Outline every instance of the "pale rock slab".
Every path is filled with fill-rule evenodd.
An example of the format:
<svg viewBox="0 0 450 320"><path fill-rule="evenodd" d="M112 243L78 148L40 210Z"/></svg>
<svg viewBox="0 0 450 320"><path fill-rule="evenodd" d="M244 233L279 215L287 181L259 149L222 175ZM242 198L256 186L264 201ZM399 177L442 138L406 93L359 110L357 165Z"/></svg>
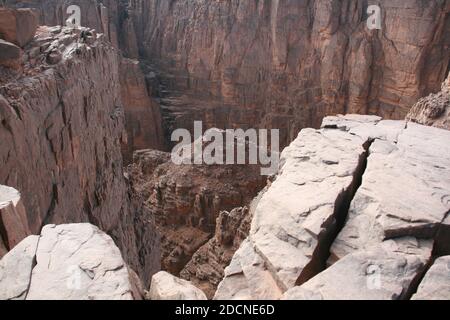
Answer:
<svg viewBox="0 0 450 320"><path fill-rule="evenodd" d="M346 224L331 248L331 255L329 263L333 263L351 253L379 243L385 239L412 236L420 238L435 238L438 231L450 209L450 180L442 177L450 177L450 147L447 142L450 141L450 135L449 131L409 123L406 129L401 130L395 140L388 140L376 139L371 146L367 168L364 174L363 182L351 204Z"/></svg>
<svg viewBox="0 0 450 320"><path fill-rule="evenodd" d="M411 298L414 300L450 300L450 256L446 256L437 259L426 274L420 285L416 294Z"/></svg>
<svg viewBox="0 0 450 320"><path fill-rule="evenodd" d="M72 224L70 225L47 225L42 230L36 254L36 265L32 271L29 291L27 296L27 300L119 300L133 300L131 285L127 267L118 249L111 238L96 227L89 224Z"/></svg>
<svg viewBox="0 0 450 320"><path fill-rule="evenodd" d="M7 254L3 258L0 262L0 300L24 300L28 291L32 270L35 264L35 256L39 240L39 236L30 236L25 239Z"/></svg>
<svg viewBox="0 0 450 320"><path fill-rule="evenodd" d="M185 280L180 279L166 272L162 271L153 276L151 285L149 293L147 295L147 299L152 300L207 300L206 296L201 290L197 288L189 282Z"/></svg>
<svg viewBox="0 0 450 320"><path fill-rule="evenodd" d="M399 240L389 240L373 247L358 251L345 257L335 264L301 286L293 288L284 294L283 299L288 300L396 300L409 298L418 276L425 271L426 265L431 257L432 241L418 241L414 238L406 238Z"/></svg>

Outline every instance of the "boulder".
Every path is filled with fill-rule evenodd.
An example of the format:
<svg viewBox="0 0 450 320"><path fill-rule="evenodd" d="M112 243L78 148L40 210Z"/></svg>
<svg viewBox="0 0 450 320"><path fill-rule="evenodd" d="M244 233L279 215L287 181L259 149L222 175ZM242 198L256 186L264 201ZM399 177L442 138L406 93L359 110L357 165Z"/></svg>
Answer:
<svg viewBox="0 0 450 320"><path fill-rule="evenodd" d="M38 25L38 18L37 14L34 10L30 9L16 9L16 10L4 8L0 8L0 38L13 43L19 46L19 47L23 47L30 42L33 38L36 32Z"/></svg>
<svg viewBox="0 0 450 320"><path fill-rule="evenodd" d="M141 293L142 289L138 279L125 263L119 250L111 238L96 227L89 224L70 224L66 225L46 225L39 236L29 236L7 254L0 262L0 299L55 300L128 300L142 298Z"/></svg>
<svg viewBox="0 0 450 320"><path fill-rule="evenodd" d="M421 283L416 294L411 298L414 300L450 300L450 256L443 256L445 257L438 258L431 267L426 274Z"/></svg>
<svg viewBox="0 0 450 320"><path fill-rule="evenodd" d="M358 251L347 256L309 281L298 287L291 289L284 294L283 299L288 300L397 300L409 298L417 277L423 273L428 262L431 257L432 241L419 241L414 238L395 240L391 240L367 249Z"/></svg>
<svg viewBox="0 0 450 320"><path fill-rule="evenodd" d="M197 288L189 282L185 280L180 279L166 272L162 271L153 276L150 290L147 295L147 299L152 300L207 300L206 296L201 290Z"/></svg>

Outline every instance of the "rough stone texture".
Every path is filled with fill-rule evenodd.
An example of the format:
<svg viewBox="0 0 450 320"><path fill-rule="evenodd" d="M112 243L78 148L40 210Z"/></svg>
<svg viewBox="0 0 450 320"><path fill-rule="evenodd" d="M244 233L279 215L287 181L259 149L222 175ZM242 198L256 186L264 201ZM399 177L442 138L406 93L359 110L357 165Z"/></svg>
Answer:
<svg viewBox="0 0 450 320"><path fill-rule="evenodd" d="M418 241L414 238L403 238L405 239L387 241L379 245L358 251L345 257L334 265L301 286L293 288L284 294L283 299L290 300L396 300L409 298L417 276L424 272L427 264L431 257L432 241Z"/></svg>
<svg viewBox="0 0 450 320"><path fill-rule="evenodd" d="M224 1L204 0L200 1L182 0L169 1L149 0L130 1L128 14L135 23L140 51L153 65L161 83L161 105L169 133L172 128L185 128L195 120L201 120L209 127L261 127L282 129L282 144L287 144L295 138L300 129L307 127L318 127L324 115L343 113L377 114L386 118L403 119L417 99L437 90L447 74L450 54L450 1L423 1L379 0L369 4L379 4L382 9L382 30L371 31L366 27L368 1L352 0L345 1L329 0L301 1L256 1L238 0Z"/></svg>
<svg viewBox="0 0 450 320"><path fill-rule="evenodd" d="M445 129L450 130L450 73L448 78L442 85L441 91L419 100L410 111L407 117L408 120L425 125L433 126Z"/></svg>
<svg viewBox="0 0 450 320"><path fill-rule="evenodd" d="M432 266L426 274L420 285L416 294L411 298L414 300L450 300L450 256L446 256L440 258L436 260Z"/></svg>
<svg viewBox="0 0 450 320"><path fill-rule="evenodd" d="M352 202L345 226L332 246L330 263L358 250L363 250L386 239L413 236L419 238L434 238L441 224L450 210L450 180L443 178L450 175L450 145L445 141L450 141L450 132L442 130L409 123L407 129L399 129L397 137L393 141L377 139L370 148L370 155L362 184ZM354 128L349 132L357 132L359 128ZM409 190L405 193L405 186L410 186Z"/></svg>
<svg viewBox="0 0 450 320"><path fill-rule="evenodd" d="M224 276L224 268L229 265L234 254L248 235L252 215L246 207L233 209L231 212L224 211L220 212L216 222L216 230L213 238L210 240L195 253L187 264L179 274L184 279L192 281L195 285L203 290L209 299L213 297L218 285Z"/></svg>
<svg viewBox="0 0 450 320"><path fill-rule="evenodd" d="M180 279L166 272L162 271L153 276L150 290L147 295L147 300L207 300L207 299L204 293L189 282L185 280Z"/></svg>
<svg viewBox="0 0 450 320"><path fill-rule="evenodd" d="M123 153L126 164L131 161L133 151L148 148L166 150L159 103L149 96L149 88L145 77L138 62L127 58L135 59L139 58L138 46L132 17L127 14L127 1L107 0L100 1L94 0L76 0L68 2L57 0L32 0L18 1L10 0L7 5L18 7L30 7L36 9L39 14L41 24L51 26L64 25L68 15L66 11L69 5L78 5L81 10L81 25L94 29L99 33L103 33L106 38L112 43L115 48L120 49L118 53L126 58L119 57L120 65L119 69L122 100L125 113L128 138L123 141Z"/></svg>
<svg viewBox="0 0 450 320"><path fill-rule="evenodd" d="M35 265L35 256L39 240L39 236L29 236L21 242L11 251L0 260L0 300L24 300L28 291L32 270Z"/></svg>
<svg viewBox="0 0 450 320"><path fill-rule="evenodd" d="M263 195L255 211L249 236L233 258L215 295L215 299L267 299L280 298L287 290L286 299L335 299L339 298L404 299L410 298L432 258L431 253L440 254L450 249L444 239L448 239L449 182L450 154L447 143L450 138L448 131L400 121L383 121L376 117L350 115L325 118L321 130L303 129L299 136L283 153L278 176ZM381 289L372 290L365 285L372 277L372 266L381 269ZM414 188L405 193L405 185Z"/></svg>
<svg viewBox="0 0 450 320"><path fill-rule="evenodd" d="M13 43L19 46L19 47L23 47L30 42L33 38L35 34L36 30L38 26L38 20L37 13L30 9L21 9L15 10L4 8L0 8L0 38Z"/></svg>
<svg viewBox="0 0 450 320"><path fill-rule="evenodd" d="M162 236L161 240L162 248L162 269L176 275L181 271L190 260L194 253L204 245L214 236L216 221L221 211L230 211L237 207L249 205L252 200L265 185L267 177L261 176L259 166L255 165L211 165L175 165L170 158L170 154L151 150L143 150L135 153L133 164L127 169L134 191L145 201L148 208L155 217L156 224Z"/></svg>
<svg viewBox="0 0 450 320"><path fill-rule="evenodd" d="M125 111L128 140L124 146L123 151L126 163L131 162L133 151L145 149L149 147L160 150L165 150L164 135L162 125L162 120L158 104L154 100L149 97L145 80L144 75L141 71L138 60L121 59L119 72L120 74L122 102L126 107Z"/></svg>
<svg viewBox="0 0 450 320"><path fill-rule="evenodd" d="M0 39L0 66L17 69L19 66L21 61L22 53L20 48L12 43L5 41Z"/></svg>
<svg viewBox="0 0 450 320"><path fill-rule="evenodd" d="M134 197L129 193L122 166L121 145L125 131L123 111L120 94L117 51L100 35L89 29L75 30L58 27L40 27L35 38L26 48L23 73L9 77L0 77L0 183L16 188L22 193L27 215L27 223L32 233L38 233L44 224L55 223L91 222L113 237L127 262L141 277L147 286L153 273L159 271L158 248L159 239L152 223L151 215L135 201ZM59 61L49 61L51 55L60 57Z"/></svg>
<svg viewBox="0 0 450 320"><path fill-rule="evenodd" d="M119 250L111 238L96 227L89 224L72 224L68 225L46 225L39 236L31 236L27 238L5 256L0 262L0 299L55 300L129 300L133 299L133 287L137 287L131 282L139 279L129 277L128 268L123 259Z"/></svg>
<svg viewBox="0 0 450 320"><path fill-rule="evenodd" d="M8 251L14 247L21 241L30 234L30 231L27 222L27 217L20 193L13 188L0 185L0 258L2 258L6 253Z"/></svg>

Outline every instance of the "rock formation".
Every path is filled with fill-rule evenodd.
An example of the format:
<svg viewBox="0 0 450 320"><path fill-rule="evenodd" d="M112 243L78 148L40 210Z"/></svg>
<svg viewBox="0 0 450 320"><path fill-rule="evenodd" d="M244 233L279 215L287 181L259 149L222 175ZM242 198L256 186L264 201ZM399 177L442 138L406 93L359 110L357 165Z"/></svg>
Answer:
<svg viewBox="0 0 450 320"><path fill-rule="evenodd" d="M449 255L450 249L442 234L448 238L448 213L450 209L449 181L445 179L449 174L450 165L449 132L402 121L382 121L378 117L356 116L326 117L320 130L304 129L293 143L283 151L279 174L261 198L255 211L249 236L234 256L215 295L216 299L382 299L409 299L435 256ZM410 190L405 193L405 186L412 186Z"/></svg>
<svg viewBox="0 0 450 320"><path fill-rule="evenodd" d="M161 271L153 276L150 290L147 295L147 300L207 300L206 296L201 290L197 288L187 281L177 278L167 272Z"/></svg>
<svg viewBox="0 0 450 320"><path fill-rule="evenodd" d="M450 277L448 276L450 272L450 256L445 256L437 259L426 274L420 285L416 294L411 298L414 300L448 300L450 296Z"/></svg>
<svg viewBox="0 0 450 320"><path fill-rule="evenodd" d="M161 242L162 248L162 269L178 275L195 253L213 237L216 229L216 220L222 210L230 211L241 206L249 205L252 200L265 185L266 177L260 175L260 168L256 165L230 165L226 166L216 165L212 166L204 165L177 165L172 162L169 153L150 150L143 150L135 153L132 165L127 169L134 190L141 198L146 200L146 206L155 218L156 224L162 236ZM214 282L214 276L209 280ZM194 281L189 275L189 280Z"/></svg>
<svg viewBox="0 0 450 320"><path fill-rule="evenodd" d="M442 84L442 88L440 92L428 96L419 100L411 109L407 117L408 120L425 125L433 126L445 129L450 130L450 73L446 81Z"/></svg>
<svg viewBox="0 0 450 320"><path fill-rule="evenodd" d="M12 188L0 185L0 259L11 249L31 233L28 226L26 212L19 192Z"/></svg>
<svg viewBox="0 0 450 320"><path fill-rule="evenodd" d="M0 262L0 300L119 300L141 299L143 293L136 290L139 286L129 274L128 268L123 260L119 250L115 245L112 239L96 227L89 224L73 224L69 225L46 225L39 236L29 236L8 253Z"/></svg>
<svg viewBox="0 0 450 320"><path fill-rule="evenodd" d="M26 213L24 222L31 233L37 234L45 224L54 223L90 222L113 237L120 248L125 259L148 286L152 273L159 271L158 248L158 237L153 225L151 216L135 199L129 192L122 167L121 144L125 135L123 111L120 92L117 51L106 41L105 37L90 29L73 29L58 27L40 27L34 39L23 48L23 58L20 62L21 69L16 71L0 67L0 183L15 188L21 192ZM8 240L22 237L21 230L6 225Z"/></svg>
<svg viewBox="0 0 450 320"><path fill-rule="evenodd" d="M184 279L190 280L198 287L202 289L209 298L213 297L218 285L224 276L224 268L229 265L234 254L248 235L250 227L251 215L246 207L233 209L231 212L224 211L220 212L216 222L216 230L213 238L200 248L192 257L180 273L180 276Z"/></svg>
<svg viewBox="0 0 450 320"><path fill-rule="evenodd" d="M150 60L161 80L161 105L168 130L180 127L184 128L195 120L201 120L210 127L258 127L282 129L282 141L285 145L295 138L300 129L308 127L319 127L322 119L326 115L341 113L377 114L387 119L403 119L416 101L431 92L437 92L449 67L450 45L450 3L446 1L399 1L381 0L374 3L381 5L381 30L368 30L367 23L369 2L357 0L342 1L330 0L300 1L249 1L243 0L221 1L201 1L179 0L172 1L140 0L129 2L128 14L135 23L139 47L143 58Z"/></svg>

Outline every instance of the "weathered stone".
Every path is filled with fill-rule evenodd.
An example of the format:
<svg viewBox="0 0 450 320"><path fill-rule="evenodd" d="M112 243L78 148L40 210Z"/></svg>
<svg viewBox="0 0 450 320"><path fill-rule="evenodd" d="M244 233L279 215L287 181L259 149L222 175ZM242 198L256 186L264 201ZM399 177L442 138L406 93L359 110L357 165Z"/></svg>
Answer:
<svg viewBox="0 0 450 320"><path fill-rule="evenodd" d="M22 52L20 48L13 44L9 42L0 39L0 65L3 66L17 68L17 67L20 63L21 55L22 57Z"/></svg>
<svg viewBox="0 0 450 320"><path fill-rule="evenodd" d="M27 223L27 217L20 193L13 188L0 185L0 241L4 249L0 249L0 258L9 250L11 249L30 234L30 230Z"/></svg>
<svg viewBox="0 0 450 320"><path fill-rule="evenodd" d="M185 280L180 279L166 272L162 271L153 276L149 293L147 295L147 299L152 300L207 300L205 294L199 289L194 286L189 282Z"/></svg>
<svg viewBox="0 0 450 320"><path fill-rule="evenodd" d="M450 73L446 81L442 85L441 91L435 94L432 94L418 101L412 108L407 116L407 120L426 125L433 126L445 129L450 130Z"/></svg>
<svg viewBox="0 0 450 320"><path fill-rule="evenodd" d="M0 38L13 43L19 46L19 47L23 47L30 42L33 38L35 34L36 30L38 26L38 19L37 14L33 10L27 9L18 9L16 10L4 8L0 8Z"/></svg>
<svg viewBox="0 0 450 320"><path fill-rule="evenodd" d="M352 202L344 228L335 241L331 249L332 256L329 262L333 263L348 254L374 245L386 239L408 236L431 239L435 237L447 214L450 210L450 181L441 177L450 176L450 146L444 141L450 141L450 132L410 123L406 129L399 129L395 140L386 140L376 139L370 149L370 153L362 184ZM405 186L410 186L406 193ZM351 132L358 131L353 128Z"/></svg>
<svg viewBox="0 0 450 320"><path fill-rule="evenodd" d="M121 143L125 130L119 80L117 51L102 36L90 45L80 42L81 33L91 29L52 28L40 27L33 42L25 50L25 56L35 47L40 49L36 57L26 61L23 72L12 78L0 78L0 183L13 187L21 192L23 204L26 210L26 224L30 229L30 234L37 234L44 225L51 223L88 222L95 224L112 236L121 250L124 258L131 268L137 272L146 286L150 284L151 275L160 270L159 251L159 237L152 222L152 216L129 191L128 185L124 177ZM56 48L61 52L62 57L57 65L49 65L46 61L47 54ZM18 231L9 228L7 232L12 235Z"/></svg>
<svg viewBox="0 0 450 320"><path fill-rule="evenodd" d="M102 232L96 227L89 224L74 224L70 225L48 225L44 227L41 233L36 253L36 266L33 268L29 290L26 299L31 300L52 300L56 299L69 300L82 300L132 299L132 288L127 267L118 249L111 238Z"/></svg>
<svg viewBox="0 0 450 320"><path fill-rule="evenodd" d="M432 246L432 241L418 241L414 238L406 238L397 240L390 240L376 246L357 251L345 257L332 266L299 287L292 288L284 294L283 299L290 300L393 300L406 299L410 297L414 288L416 279L423 273L431 256Z"/></svg>
<svg viewBox="0 0 450 320"><path fill-rule="evenodd" d="M417 293L411 298L414 300L450 300L450 256L446 256L437 259L428 271L420 284Z"/></svg>
<svg viewBox="0 0 450 320"><path fill-rule="evenodd" d="M23 301L28 293L33 266L34 268L36 262L35 259L36 252L39 240L39 236L29 236L16 246L0 260L0 300L11 300L15 299Z"/></svg>

